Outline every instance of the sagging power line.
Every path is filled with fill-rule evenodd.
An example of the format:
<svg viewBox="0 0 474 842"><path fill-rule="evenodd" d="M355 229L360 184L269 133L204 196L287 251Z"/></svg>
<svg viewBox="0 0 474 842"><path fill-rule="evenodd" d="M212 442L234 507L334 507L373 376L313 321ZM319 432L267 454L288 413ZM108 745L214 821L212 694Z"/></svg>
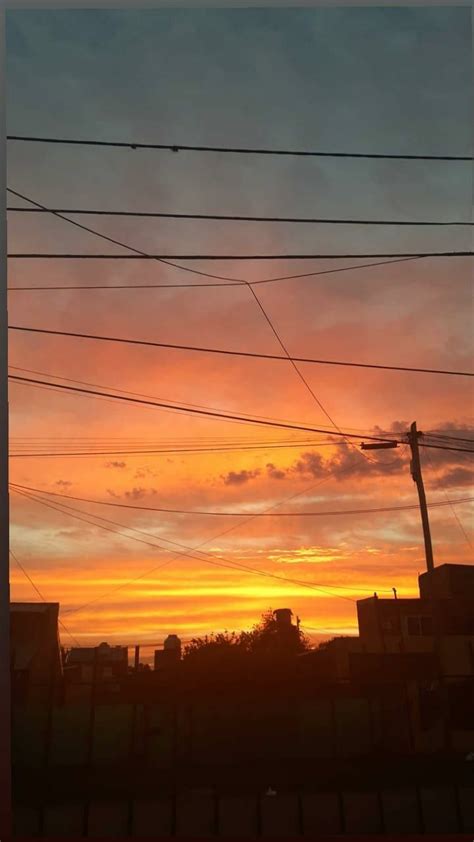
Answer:
<svg viewBox="0 0 474 842"><path fill-rule="evenodd" d="M104 234L56 211L51 211L44 205L31 197L7 187L7 192L30 203L42 211L49 212L54 216L81 230L85 231L100 239L126 249L136 255L144 257L151 257L147 252ZM160 263L169 267L202 277L229 282L228 285L237 284L249 284L248 280L241 278L234 278L210 273L160 258L154 258ZM356 267L346 267L338 270L323 270L311 273L303 273L258 280L251 283L265 283L305 277L339 271L348 271ZM417 256L400 258L367 264L368 267L373 266L421 259ZM206 282L205 286L215 286ZM357 268L365 268L363 264Z"/></svg>
<svg viewBox="0 0 474 842"><path fill-rule="evenodd" d="M221 261L235 261L316 260L384 258L441 258L470 257L474 256L474 251L470 250L444 251L420 251L415 252L357 253L309 253L265 254L185 254L163 253L131 255L127 255L80 253L42 253L36 252L26 253L22 252L8 253L7 258L12 259L35 259L56 260L60 259L77 260L154 260Z"/></svg>
<svg viewBox="0 0 474 842"><path fill-rule="evenodd" d="M127 148L132 150L141 149L150 149L176 152L185 151L230 154L285 156L362 159L454 161L464 162L473 160L472 156L396 153L348 152L320 151L238 147L209 146L205 145L162 144L156 143L76 139L15 135L7 135L7 140L24 142L106 147Z"/></svg>
<svg viewBox="0 0 474 842"><path fill-rule="evenodd" d="M251 222L334 225L391 226L429 227L446 226L474 226L474 220L387 220L344 218L306 217L255 216L249 215L214 214L132 211L96 209L60 208L27 208L11 206L7 206L7 211L13 213L41 213L120 217L141 218L177 219L213 221Z"/></svg>
<svg viewBox="0 0 474 842"><path fill-rule="evenodd" d="M243 416L206 411L151 401L119 395L91 390L60 384L53 384L37 380L9 375L9 380L16 382L35 383L41 385L54 385L54 389L75 393L89 394L103 396L116 400L149 406L170 407L178 411L209 417L216 417L228 420L235 420L253 424L309 432L325 433L326 435L337 436L344 438L360 439L361 436L350 432L317 428L304 425L289 424L255 419L251 422ZM474 451L471 449L437 445L421 442L422 446L448 451L467 452L474 456ZM379 436L363 436L367 439L378 442L390 442L400 444L407 444L403 440Z"/></svg>
<svg viewBox="0 0 474 842"><path fill-rule="evenodd" d="M332 592L321 586L302 580L293 579L257 569L239 562L230 561L222 557L202 551L197 548L191 548L178 542L160 536L159 541L186 548L176 552L177 556L188 557L215 566L248 573L278 580L325 593L330 596L354 602L354 599ZM87 522L96 527L111 533L116 534L160 550L166 549L159 544L143 540L95 522L90 518L124 528L130 531L147 536L155 541L158 540L154 535L96 515L84 517L86 513L74 507L63 504L53 504L45 499L17 489L13 489L16 493L25 498L36 502L81 521ZM341 586L342 589L354 592L355 588L348 588Z"/></svg>
<svg viewBox="0 0 474 842"><path fill-rule="evenodd" d="M27 486L16 483L10 483L13 488L35 493L39 493L57 498L63 498L79 502L140 511L157 512L175 514L196 515L220 517L247 517L251 515L256 518L269 517L311 517L344 516L373 513L385 513L418 510L418 504L395 506L338 510L329 510L282 512L266 512L260 513L225 511L180 509L160 507L144 506L85 498L68 494L50 491ZM431 508L435 508L453 504L461 504L474 501L474 497L465 497L443 501L437 501L426 504Z"/></svg>
<svg viewBox="0 0 474 842"><path fill-rule="evenodd" d="M121 337L116 337L67 331L61 331L27 326L9 325L9 330L19 331L57 336L67 336L72 338L85 339L149 347L154 347L231 356L269 360L273 360L300 363L386 370L429 374L474 377L474 373L455 370L449 370L402 366L394 366L381 364L331 360L272 354L197 346L172 343L165 343Z"/></svg>

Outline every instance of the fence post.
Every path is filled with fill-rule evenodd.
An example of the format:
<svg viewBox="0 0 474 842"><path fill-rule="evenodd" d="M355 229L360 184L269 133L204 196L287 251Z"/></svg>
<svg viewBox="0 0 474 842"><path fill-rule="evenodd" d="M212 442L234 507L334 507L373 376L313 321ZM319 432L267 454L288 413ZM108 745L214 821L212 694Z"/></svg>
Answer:
<svg viewBox="0 0 474 842"><path fill-rule="evenodd" d="M220 806L219 793L217 788L214 784L213 791L213 804L214 808L213 821L213 832L215 836L219 836L220 810L219 811Z"/></svg>
<svg viewBox="0 0 474 842"><path fill-rule="evenodd" d="M133 795L128 799L127 826L126 836L130 837L133 836L134 812L134 800Z"/></svg>
<svg viewBox="0 0 474 842"><path fill-rule="evenodd" d="M85 764L85 770L88 774L91 770L93 759L94 736L95 724L96 702L97 681L98 661L98 648L94 647L93 667L90 698L90 707ZM86 796L84 804L82 836L88 837L90 805L90 782L87 780L87 785Z"/></svg>
<svg viewBox="0 0 474 842"><path fill-rule="evenodd" d="M343 834L346 832L345 809L344 800L342 791L338 790L337 795L339 815L340 827L340 833Z"/></svg>
<svg viewBox="0 0 474 842"><path fill-rule="evenodd" d="M97 684L98 662L98 647L94 647L93 669L92 678L90 700L90 709L88 735L86 762L86 766L89 771L92 764L93 757L94 737L96 706Z"/></svg>
<svg viewBox="0 0 474 842"><path fill-rule="evenodd" d="M47 702L47 713L45 727L43 758L43 768L46 769L49 765L52 736L53 713L56 685L56 678L54 670L54 662L55 660L53 652L50 662L50 669L48 685Z"/></svg>
<svg viewBox="0 0 474 842"><path fill-rule="evenodd" d="M256 800L256 835L260 837L262 834L262 811L261 796L258 792Z"/></svg>
<svg viewBox="0 0 474 842"><path fill-rule="evenodd" d="M134 656L134 673L135 681L132 687L133 698L132 703L130 727L129 756L130 768L135 763L136 733L137 711L137 678L139 670L140 646L136 644ZM128 801L127 824L127 836L133 836L134 810L134 799L133 794L130 794Z"/></svg>
<svg viewBox="0 0 474 842"><path fill-rule="evenodd" d="M370 748L371 752L374 752L376 746L375 739L374 713L373 708L373 698L368 694L366 698L367 702L368 714L369 726L370 744Z"/></svg>
<svg viewBox="0 0 474 842"><path fill-rule="evenodd" d="M171 825L170 829L172 838L177 835L177 801L176 782L174 782L172 794L171 799Z"/></svg>
<svg viewBox="0 0 474 842"><path fill-rule="evenodd" d="M415 790L417 806L419 825L419 830L422 835L425 831L425 826L421 796L420 788L418 784L415 785Z"/></svg>
<svg viewBox="0 0 474 842"><path fill-rule="evenodd" d="M379 831L381 834L385 834L385 817L383 801L382 791L378 789L376 793L379 812Z"/></svg>
<svg viewBox="0 0 474 842"><path fill-rule="evenodd" d="M137 678L139 670L139 666L140 646L135 646L134 671L134 681L132 687L132 694L133 698L132 703L130 730L129 759L133 762L135 755L136 731L137 709Z"/></svg>
<svg viewBox="0 0 474 842"><path fill-rule="evenodd" d="M459 784L455 783L453 787L454 792L455 808L457 820L458 831L462 834L465 830L464 825L463 811L462 810L460 801Z"/></svg>
<svg viewBox="0 0 474 842"><path fill-rule="evenodd" d="M330 702L331 730L331 734L332 752L333 757L337 757L338 753L337 726L337 719L336 702L335 698L331 695Z"/></svg>
<svg viewBox="0 0 474 842"><path fill-rule="evenodd" d="M339 811L339 826L340 824L339 833L346 833L346 815L344 805L344 796L341 790L338 788L337 795L337 804Z"/></svg>
<svg viewBox="0 0 474 842"><path fill-rule="evenodd" d="M82 833L83 838L88 836L89 822L89 799L87 798L85 799L83 812Z"/></svg>
<svg viewBox="0 0 474 842"><path fill-rule="evenodd" d="M300 836L304 836L304 818L303 799L302 794L299 790L297 796L297 809L298 829L298 833Z"/></svg>

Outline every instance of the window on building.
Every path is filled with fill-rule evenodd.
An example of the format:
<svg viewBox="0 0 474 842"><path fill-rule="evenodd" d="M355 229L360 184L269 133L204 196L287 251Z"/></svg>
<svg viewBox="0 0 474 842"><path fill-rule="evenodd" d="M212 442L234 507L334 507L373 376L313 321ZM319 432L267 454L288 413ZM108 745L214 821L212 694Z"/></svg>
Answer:
<svg viewBox="0 0 474 842"><path fill-rule="evenodd" d="M416 616L408 616L406 619L407 633L411 636L433 636L433 620L432 616L426 615L418 615Z"/></svg>

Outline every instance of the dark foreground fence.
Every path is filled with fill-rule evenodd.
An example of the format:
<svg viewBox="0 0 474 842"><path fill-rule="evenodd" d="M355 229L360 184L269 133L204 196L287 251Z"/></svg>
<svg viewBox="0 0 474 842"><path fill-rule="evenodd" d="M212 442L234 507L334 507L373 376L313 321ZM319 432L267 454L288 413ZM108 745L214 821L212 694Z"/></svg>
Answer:
<svg viewBox="0 0 474 842"><path fill-rule="evenodd" d="M51 793L50 803L43 804L15 805L15 836L102 837L109 836L157 837L161 836L216 837L313 837L343 834L420 834L465 833L474 830L474 786L415 787L361 791L280 792L273 790L253 794L229 795L213 789L189 789L150 798L80 801L71 799L66 803L54 803Z"/></svg>
<svg viewBox="0 0 474 842"><path fill-rule="evenodd" d="M77 686L65 697L50 687L43 696L25 695L13 705L14 832L16 836L98 837L111 836L242 837L315 837L334 834L456 834L474 832L474 757L474 717L469 717L464 695L449 722L445 717L446 709L430 696L418 708L404 687L391 687L382 692L362 694L347 686L303 694L299 688L230 693L206 689L188 694L150 685L145 688L137 682L117 693L113 686Z"/></svg>

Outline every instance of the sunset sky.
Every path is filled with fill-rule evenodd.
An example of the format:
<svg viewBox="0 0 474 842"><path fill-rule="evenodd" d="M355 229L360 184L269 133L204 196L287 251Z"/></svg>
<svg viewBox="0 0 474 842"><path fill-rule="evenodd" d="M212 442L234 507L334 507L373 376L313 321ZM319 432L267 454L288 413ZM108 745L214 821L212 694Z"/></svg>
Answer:
<svg viewBox="0 0 474 842"><path fill-rule="evenodd" d="M472 73L470 9L424 7L408 9L278 9L8 12L8 134L163 143L437 155L472 155ZM250 627L268 607L291 607L313 637L357 632L355 599L397 588L400 595L414 595L425 561L418 510L341 516L237 518L205 514L158 513L65 500L70 514L11 493L11 547L47 601L59 601L66 628L81 642L157 642L173 631L186 640L195 634ZM309 512L415 505L417 500L406 447L372 455L372 463L336 437L230 422L11 383L11 482L45 491L135 506L234 513ZM459 221L472 219L472 166L459 162L241 156L9 142L7 186L48 207L245 215ZM472 258L423 259L255 286L262 304L293 356L470 371L472 356ZM47 375L228 412L289 421L335 431L289 363L11 332L10 365ZM9 324L279 354L282 350L247 286L226 287L10 292ZM307 225L80 216L79 222L146 252L189 253L367 253L472 249L472 229ZM379 430L401 433L416 419L420 430L443 430L467 438L474 430L472 392L469 379L305 364L300 369L327 412L340 428L363 435ZM10 260L9 286L100 284L195 284L207 279L152 261ZM128 253L47 214L9 214L9 252ZM435 562L472 563L472 503L430 510ZM422 451L428 501L470 496L472 457L462 452ZM354 266L358 260L204 261L185 264L200 271L250 280ZM15 564L11 564L12 600L36 600L38 596ZM288 583L235 568L236 564L309 584ZM101 451L89 456L18 456L22 453L71 453ZM181 554L199 545L205 554L192 558ZM138 449L168 450L157 454L129 454ZM10 195L8 205L28 206Z"/></svg>

